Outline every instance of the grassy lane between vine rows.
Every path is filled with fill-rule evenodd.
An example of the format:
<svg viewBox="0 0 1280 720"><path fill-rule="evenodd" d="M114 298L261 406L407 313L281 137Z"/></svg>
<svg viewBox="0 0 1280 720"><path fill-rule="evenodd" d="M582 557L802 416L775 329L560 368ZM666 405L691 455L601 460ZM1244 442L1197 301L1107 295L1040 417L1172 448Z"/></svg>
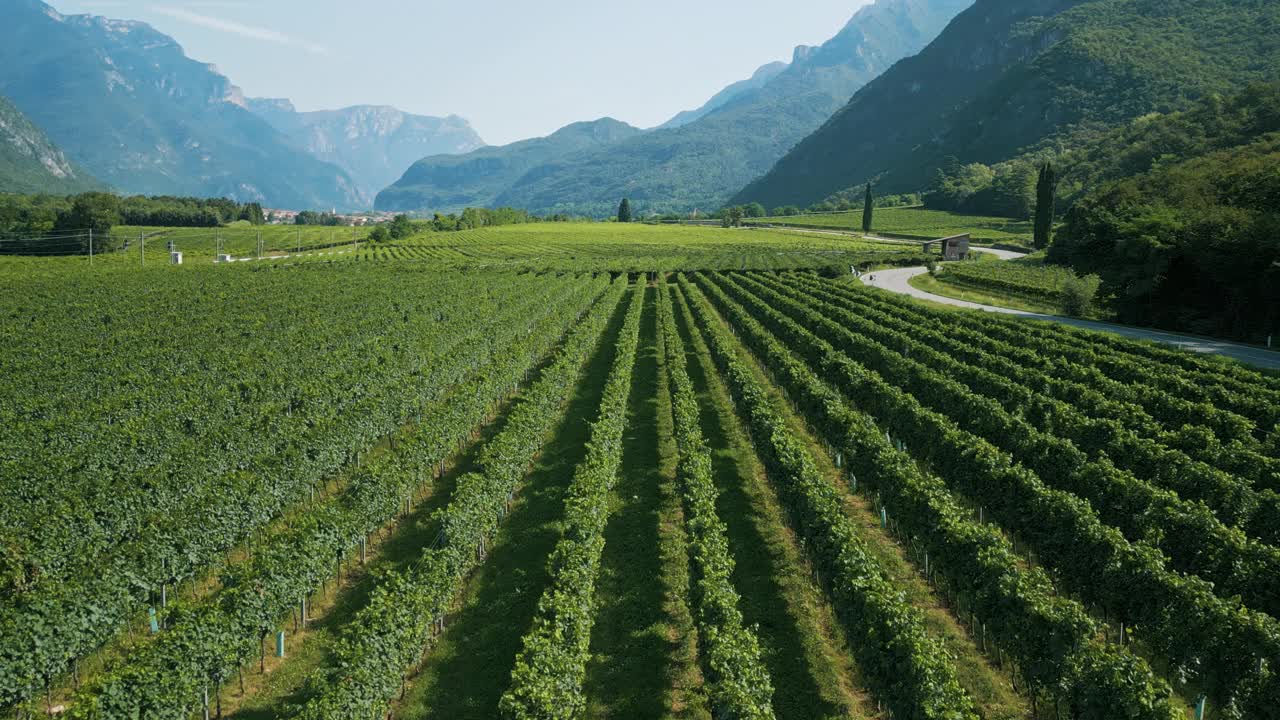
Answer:
<svg viewBox="0 0 1280 720"><path fill-rule="evenodd" d="M919 466L939 468L948 476L946 493L958 492L979 503L978 522L983 524L981 507L1009 534L1023 538L1072 595L1101 614L1102 609L1147 630L1134 644L1136 654L1161 659L1147 668L1103 647L1089 648L1104 639L1090 636L1102 628L1084 615L1085 608L1063 606L1080 629L1063 634L1079 638L1054 644L1095 658L1070 659L1070 666L1055 660L1024 660L1032 666L1051 670L1035 683L1041 688L1069 688L1056 678L1072 678L1080 665L1130 665L1130 670L1104 671L1070 682L1095 697L1069 700L1108 708L1128 704L1162 717L1170 708L1167 688L1152 673L1209 691L1211 704L1225 705L1234 700L1247 717L1265 717L1253 708L1275 709L1278 676L1269 673L1268 659L1275 657L1275 620L1214 596L1212 586L1165 569L1162 553L1131 547L1118 531L1105 529L1089 504L1065 492L1048 490L1032 472L1003 460L982 441L965 435L949 420L921 408L917 400L813 337L807 327L822 323L811 311L802 323L785 318L772 305L750 298L750 309L724 292L700 274L698 281L757 347L770 346L769 354L778 365L803 367L801 383L814 387L821 385L811 371L817 367L845 396L845 401L876 408L877 417L836 421L866 426L875 421L881 428L856 437L875 438L883 431L885 450L892 443L888 431L899 434L897 452L905 460L906 446L912 446ZM836 394L826 387L808 395L807 404L819 418L827 414L817 397ZM939 523L933 518L913 530L918 535L928 535ZM1005 612L1005 600L987 608L993 615ZM1044 638L1041 632L1020 630L1020 638ZM968 578L952 576L952 585L963 587ZM751 314L773 319L767 328ZM1027 665L1019 662L1019 674L1026 678ZM1062 596L1039 589L1039 597ZM1016 550L1010 546L997 554L1011 554ZM908 422L920 423L914 433ZM1011 617L1014 628L1023 621Z"/></svg>
<svg viewBox="0 0 1280 720"><path fill-rule="evenodd" d="M790 401L756 357L735 339L738 352L774 399L792 433L808 447L820 471L843 496L846 514L854 521L864 543L897 589L902 592L910 603L922 611L926 628L930 635L943 643L953 659L958 680L972 699L980 715L986 720L1022 720L1031 716L1031 708L1027 699L1014 690L1012 676L990 662L944 600L927 584L922 571L909 558L905 551L888 532L881 528L879 516L870 500L851 491L824 444L795 410ZM713 310L715 322L732 329L719 313Z"/></svg>
<svg viewBox="0 0 1280 720"><path fill-rule="evenodd" d="M795 535L786 524L784 511L768 484L768 479L701 338L691 333L686 316L676 311L676 325L686 345L689 374L698 393L703 432L713 454L713 476L719 491L718 514L726 525L736 565L732 580L741 595L741 607L747 626L755 625L774 686L773 710L778 718L876 718L875 704L857 685L857 670L834 612L812 578L812 571Z"/></svg>
<svg viewBox="0 0 1280 720"><path fill-rule="evenodd" d="M414 495L412 512L398 517L370 537L367 563L352 563L349 572L340 578L333 594L327 591L328 581L307 600L309 623L302 627L295 609L292 630L287 634L285 659L270 657L264 661L264 672L252 674L247 681L247 692L223 690L215 699L220 709L241 720L254 720L279 716L279 706L299 704L305 699L303 684L310 672L332 662L331 649L341 627L366 605L376 582L372 581L387 571L403 571L420 558L421 548L433 540L432 514L445 505L454 492L458 478L475 470L479 450L504 427L511 408L518 402L523 388L536 381L555 360L561 346L558 340L526 373L522 385L492 409L459 451L444 461L441 476ZM383 442L368 455L370 459L392 448L391 442Z"/></svg>
<svg viewBox="0 0 1280 720"><path fill-rule="evenodd" d="M576 466L585 455L585 443L589 440L590 422L597 413L626 308L625 301L615 309L599 349L589 361L564 414L540 454L480 570L469 580L445 631L408 684L407 692L394 712L397 718L488 719L496 716L499 699L507 687L522 636L531 623L536 604L549 578L546 566L548 556L560 537L564 490Z"/></svg>
<svg viewBox="0 0 1280 720"><path fill-rule="evenodd" d="M1180 456L1151 440L1145 445L1117 441L1089 455L1070 439L1037 429L1041 423L1074 423L1075 410L1061 402L1041 420L1002 408L989 388L1007 382L991 373L981 379L958 380L964 367L918 343L914 348L908 334L877 339L875 326L834 305L816 302L809 294L793 300L743 276L746 287L735 291L743 303L788 316L782 328L811 325L814 335L836 345L838 350L924 402L924 406L971 430L979 440L984 439L1055 487L1086 499L1099 509L1100 519L1125 535L1132 542L1142 540L1169 557L1170 569L1209 581L1221 599L1240 598L1250 609L1275 614L1278 570L1266 570L1280 567L1280 551L1230 526L1213 513L1214 499L1201 504L1182 498L1179 491L1221 480L1225 489L1215 494L1220 500L1232 488L1239 491L1241 517L1247 516L1247 500L1256 508L1264 507L1257 496L1222 472L1186 473L1180 487L1161 487L1134 474L1150 476L1175 465L1163 455ZM1110 458L1151 453L1144 462L1123 469L1112 464ZM1096 430L1066 430L1069 435L1085 439ZM929 363L952 363L951 373ZM1260 533L1275 529L1248 521ZM727 286L738 287L731 278L719 276ZM958 448L959 457L970 451Z"/></svg>
<svg viewBox="0 0 1280 720"><path fill-rule="evenodd" d="M710 720L698 665L696 632L688 605L689 572L682 513L675 485L676 452L669 395L658 342L655 301L657 289L649 288L641 324L641 341L637 354L621 473L615 492L616 507L608 527L596 597L599 610L591 640L592 655L585 683L588 718L669 718Z"/></svg>
<svg viewBox="0 0 1280 720"><path fill-rule="evenodd" d="M313 500L291 508L260 531L250 540L228 551L222 559L191 580L177 585L168 592L168 602L194 602L211 596L223 589L221 575L224 570L246 560L250 544L286 531L293 520L306 511L308 505L336 496L347 487L349 476L361 466L358 461L343 469L340 473L323 481L317 489ZM98 674L125 661L143 643L153 638L148 633L148 616L140 611L133 620L120 630L115 638L74 664L72 676L63 679L49 691L45 705L51 708L69 704L81 685L85 684ZM362 456L361 462L369 462L389 450L392 437L407 435L417 424L409 422L394 435L384 439ZM298 639L291 637L286 639L290 647L295 647ZM424 496L414 499L415 503L428 499ZM317 605L312 608L318 613L322 609ZM246 688L253 683L246 679ZM224 710L229 706L224 701Z"/></svg>
<svg viewBox="0 0 1280 720"><path fill-rule="evenodd" d="M421 558L421 548L433 541L435 530L431 521L432 515L446 504L454 491L458 478L477 470L476 461L484 444L502 430L510 410L520 397L518 391L502 403L462 451L446 461L444 474L422 494L415 498L413 511L375 534L368 546L369 551L367 564L352 566L334 592L318 591L308 601L308 624L302 629L295 618L293 629L286 637L286 658L267 658L265 673L254 673L246 678L246 693L240 694L237 689L224 691L219 699L223 710L231 720L268 720L279 716L281 707L299 704L305 699L303 685L310 672L329 663L331 645L338 636L338 630L366 604L375 583L369 581L389 569L403 570ZM552 350L530 371L524 386L536 381L542 371L555 360L556 352Z"/></svg>
<svg viewBox="0 0 1280 720"><path fill-rule="evenodd" d="M233 547L192 578L165 588L169 603L201 601L223 590L223 572L246 561L254 548L285 532L318 505L346 491L352 478L364 465L371 464L392 450L398 439L410 438L419 428L419 420L409 418L401 426L358 453L353 460L316 484L309 496L284 507L278 516ZM68 706L79 687L110 668L122 664L139 648L156 637L148 632L146 611L138 611L136 616L120 627L114 638L72 664L72 671L52 684L45 694L46 711L59 705ZM292 647L297 638L290 637L287 642ZM317 592L315 598L323 603L321 592ZM550 353L538 369L550 360ZM412 498L415 503L426 496ZM157 601L156 610L164 610ZM311 607L319 613L320 605Z"/></svg>
<svg viewBox="0 0 1280 720"><path fill-rule="evenodd" d="M191 579L167 588L168 603L201 601L223 590L222 575L226 569L246 561L254 548L267 539L285 532L318 504L337 496L348 488L353 475L394 449L397 440L404 441L418 431L421 419L409 418L400 427L357 454L354 460L317 484L310 496L283 509L279 515L240 544L230 549L217 561ZM148 621L145 613L139 612L111 641L73 664L73 671L49 688L45 701L46 709L69 705L79 688L107 669L121 664L141 646L157 637L148 633ZM309 617L317 617L335 607L337 598L328 595L328 579L324 586L308 599ZM224 693L224 710L254 696L254 690L241 695L237 685L236 694ZM286 640L286 654L290 657L303 640L292 633ZM415 514L417 504L428 499L437 488L429 488L414 496ZM555 356L552 351L529 372L534 376ZM488 423L499 417L509 402L509 398L491 414ZM338 592L351 587L353 578L344 577ZM403 520L399 518L383 530L389 531ZM355 580L361 576L362 568L353 568ZM255 680L246 679L246 687L255 686ZM310 635L316 628L310 626L304 634ZM370 552L370 562L375 562L376 553ZM368 547L372 551L375 543L372 539ZM265 665L272 666L274 662L269 658Z"/></svg>
<svg viewBox="0 0 1280 720"><path fill-rule="evenodd" d="M433 540L435 531L431 522L432 514L449 502L459 477L475 470L474 461L485 442L501 430L510 406L520 398L517 393L495 415L495 419L480 431L479 438L446 463L446 472L428 491L416 498L413 512L397 520L375 536L368 546L368 562L363 565L352 565L334 591L326 589L308 599L308 624L304 630L296 622L286 638L286 658L267 658L265 674L256 672L246 677L246 693L241 695L234 686L224 687L220 705L231 720L268 720L279 717L282 707L298 704L305 699L303 684L313 670L325 666L330 658L329 650L341 627L365 606L376 583L370 581L386 570L407 568L421 557L421 548Z"/></svg>

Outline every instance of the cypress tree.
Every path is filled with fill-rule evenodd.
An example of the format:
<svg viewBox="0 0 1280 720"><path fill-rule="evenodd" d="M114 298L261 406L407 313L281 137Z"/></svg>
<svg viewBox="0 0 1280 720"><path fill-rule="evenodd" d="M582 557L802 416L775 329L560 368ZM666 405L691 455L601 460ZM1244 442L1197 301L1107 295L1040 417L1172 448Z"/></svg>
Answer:
<svg viewBox="0 0 1280 720"><path fill-rule="evenodd" d="M870 233L873 226L873 219L874 201L873 197L872 184L867 182L862 227L863 233Z"/></svg>
<svg viewBox="0 0 1280 720"><path fill-rule="evenodd" d="M628 223L632 222L632 214L631 205L628 198L623 198L619 207L617 219L622 223Z"/></svg>
<svg viewBox="0 0 1280 720"><path fill-rule="evenodd" d="M1036 192L1037 198L1034 223L1034 245L1036 249L1043 249L1050 244L1055 212L1057 181L1057 174L1051 162L1045 162L1040 169Z"/></svg>

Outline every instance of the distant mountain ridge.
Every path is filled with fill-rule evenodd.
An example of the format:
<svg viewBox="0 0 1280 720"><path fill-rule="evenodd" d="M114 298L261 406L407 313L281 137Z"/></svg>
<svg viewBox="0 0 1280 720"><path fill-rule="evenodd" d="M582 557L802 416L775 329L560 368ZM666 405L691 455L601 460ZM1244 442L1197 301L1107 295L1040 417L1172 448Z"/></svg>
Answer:
<svg viewBox="0 0 1280 720"><path fill-rule="evenodd" d="M0 4L0 90L73 161L112 186L129 193L219 196L289 208L359 208L369 204L347 173L294 147L284 136L246 108L242 92L212 66L189 59L174 40L143 23L85 15L62 15L41 0L6 0Z"/></svg>
<svg viewBox="0 0 1280 720"><path fill-rule="evenodd" d="M288 99L251 99L246 100L247 107L289 138L295 144L319 159L339 166L351 175L364 195L371 198L401 177L414 162L426 156L467 153L486 144L466 120L457 116L435 117L410 114L389 106L360 105L336 110L298 112Z"/></svg>
<svg viewBox="0 0 1280 720"><path fill-rule="evenodd" d="M719 92L696 110L683 111L655 129L671 129L684 126L696 121L725 105L747 92L762 87L790 67L788 62L773 62L760 67L749 79L735 82Z"/></svg>
<svg viewBox="0 0 1280 720"><path fill-rule="evenodd" d="M614 211L621 196L629 196L641 212L717 209L733 192L765 172L797 142L819 126L861 86L930 42L957 13L972 4L973 0L879 0L858 10L841 32L820 47L798 47L790 64L759 85L726 89L730 96L691 123L627 137L615 144L598 144L569 153L550 154L520 175L485 176L483 166L476 166L477 175L458 174L453 178L462 185L484 184L487 203L523 208L538 213L560 212L604 216ZM408 176L380 195L379 208L434 209L440 194ZM426 167L438 162L451 171L460 169L449 161L427 158L410 170L419 178L429 174ZM415 184L424 192L415 194Z"/></svg>
<svg viewBox="0 0 1280 720"><path fill-rule="evenodd" d="M920 54L904 61L857 93L850 102L760 179L739 192L733 202L758 201L770 206L809 203L873 179L885 193L923 190L946 163L1000 162L1029 147L1071 147L1075 139L1147 113L1175 111L1211 93L1230 93L1248 83L1280 77L1280 3L1244 0L979 0Z"/></svg>
<svg viewBox="0 0 1280 720"><path fill-rule="evenodd" d="M92 190L105 189L104 185L70 162L59 148L15 106L6 98L0 96L0 193L33 193L72 194Z"/></svg>
<svg viewBox="0 0 1280 720"><path fill-rule="evenodd" d="M386 211L419 211L454 212L469 207L495 207L501 204L501 195L505 188L549 160L595 146L608 146L623 139L643 134L643 130L610 118L571 124L546 137L526 140L499 147L486 147L461 155L439 155L423 159L411 166L400 180L377 196L375 208Z"/></svg>

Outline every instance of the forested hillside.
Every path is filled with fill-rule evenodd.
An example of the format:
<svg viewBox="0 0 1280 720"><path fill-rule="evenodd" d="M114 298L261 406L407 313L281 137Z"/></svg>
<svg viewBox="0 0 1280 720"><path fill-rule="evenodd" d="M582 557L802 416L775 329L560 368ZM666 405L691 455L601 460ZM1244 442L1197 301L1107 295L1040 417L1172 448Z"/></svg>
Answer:
<svg viewBox="0 0 1280 720"><path fill-rule="evenodd" d="M540 213L563 212L604 217L616 209L619 197L629 196L642 213L717 209L732 192L768 169L783 154L836 111L851 94L904 57L919 51L973 0L880 0L859 10L837 35L820 47L797 47L790 66L759 87L742 92L696 121L678 127L640 134L615 144L600 144L547 155L521 173L494 173L491 164L506 153L482 150L486 163L460 163L442 158L425 159L382 197L378 208L392 210L451 208L467 204L509 205ZM483 187L483 193L440 192L439 187ZM427 175L435 176L434 184L420 182Z"/></svg>
<svg viewBox="0 0 1280 720"><path fill-rule="evenodd" d="M606 146L641 133L640 129L610 118L572 124L547 137L527 140L500 147L485 147L463 155L439 155L422 159L409 168L402 178L377 196L376 205L378 210L393 211L429 210L436 212L456 212L468 207L496 207L504 190L530 170L554 158L597 145Z"/></svg>
<svg viewBox="0 0 1280 720"><path fill-rule="evenodd" d="M1011 160L991 165L953 162L939 171L923 200L932 209L1013 216L1029 216L1034 202L1034 187L1039 165L1048 159L1054 163L1059 176L1058 207L1062 210L1103 182L1134 176L1164 165L1252 142L1267 133L1280 131L1280 83L1256 83L1233 95L1225 96L1215 93L1194 104L1189 110L1169 114L1150 113L1113 128L1077 132L1068 146L1053 138Z"/></svg>
<svg viewBox="0 0 1280 720"><path fill-rule="evenodd" d="M931 185L939 169L1006 160L1033 146L1068 148L1106 128L1149 113L1180 110L1213 93L1231 93L1252 81L1273 79L1280 70L1280 3L1250 0L979 0L920 54L896 66L855 95L852 101L759 180L740 192L736 202L760 201L768 206L809 203L868 180L876 180L884 191L914 191Z"/></svg>
<svg viewBox="0 0 1280 720"><path fill-rule="evenodd" d="M1113 305L1124 323L1153 325L1204 334L1225 335L1259 342L1280 327L1280 172L1280 133L1272 132L1249 144L1181 162L1162 163L1146 174L1103 185L1074 204L1050 251L1050 260L1069 264L1079 271L1099 274L1104 279L1104 291L1115 295Z"/></svg>

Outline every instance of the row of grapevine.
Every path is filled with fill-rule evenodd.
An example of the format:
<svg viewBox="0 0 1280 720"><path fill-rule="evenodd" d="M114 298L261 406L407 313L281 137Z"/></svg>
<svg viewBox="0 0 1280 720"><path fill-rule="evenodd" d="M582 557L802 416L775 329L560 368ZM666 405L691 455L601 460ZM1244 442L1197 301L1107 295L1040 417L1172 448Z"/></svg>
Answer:
<svg viewBox="0 0 1280 720"><path fill-rule="evenodd" d="M478 461L479 470L460 479L450 503L433 518L440 529L438 538L411 570L389 574L375 589L368 605L345 627L333 650L331 663L313 679L314 695L295 716L307 720L341 720L376 718L386 713L409 673L444 626L448 612L465 578L484 560L487 547L504 520L530 466L561 416L590 358L602 347L602 335L627 287L615 282L613 288L568 338L555 361L528 390L510 414L501 432L486 445Z"/></svg>
<svg viewBox="0 0 1280 720"><path fill-rule="evenodd" d="M977 242L1007 242L1029 247L1033 233L1032 224L1024 220L973 215L960 216L944 211L912 207L876 208L874 213L875 231L878 235L924 241L931 241L967 232ZM746 220L749 225L787 226L846 231L862 233L862 209L855 210L830 213L817 213L789 216L778 216Z"/></svg>
<svg viewBox="0 0 1280 720"><path fill-rule="evenodd" d="M749 315L735 311L733 321L745 343L753 349L813 425L836 450L853 483L876 492L877 499L922 554L929 579L936 574L944 578L981 621L982 634L1005 648L1036 698L1038 692L1067 705L1073 718L1104 720L1123 707L1126 717L1168 720L1178 716L1169 698L1170 690L1141 659L1097 641L1098 627L1079 603L1057 595L1048 577L1040 570L1025 570L1009 542L997 529L977 522L937 477L923 473L907 454L895 448L868 416L852 409ZM694 305L709 317L703 297L695 293ZM710 294L727 303L720 289L708 285Z"/></svg>
<svg viewBox="0 0 1280 720"><path fill-rule="evenodd" d="M693 596L699 630L700 649L708 674L710 701L715 717L738 720L765 720L773 718L771 677L763 662L758 636L746 625L739 607L740 597L731 580L735 566L725 525L717 513L718 492L712 476L712 457L700 427L700 412L692 380L688 373L685 346L675 326L668 287L664 284L659 287L659 325L672 402L675 434L678 450L677 479L683 501L685 523L693 572Z"/></svg>
<svg viewBox="0 0 1280 720"><path fill-rule="evenodd" d="M623 441L639 339L640 321L646 286L638 284L633 292L603 394L598 418L592 426L586 456L576 469L565 498L564 534L549 558L550 582L540 599L531 629L524 636L522 649L517 656L509 687L502 697L499 708L502 717L512 719L580 718L587 702L582 688L588 662L591 633L595 618L595 590L612 502L611 493L616 483L623 452Z"/></svg>
<svg viewBox="0 0 1280 720"><path fill-rule="evenodd" d="M1238 363L1200 357L1188 352L1170 349L1154 343L1128 340L1108 333L1093 333L1053 323L1027 322L984 313L947 314L948 323L956 327L973 329L994 339L1022 346L1035 346L1039 352L1051 353L1061 362L1074 364L1084 369L1095 369L1113 381L1149 388L1181 402L1203 403L1249 420L1259 434L1266 434L1280 422L1280 389L1275 378ZM875 301L912 314L937 314L908 299L877 293ZM849 288L840 291L869 294Z"/></svg>
<svg viewBox="0 0 1280 720"><path fill-rule="evenodd" d="M1082 601L1128 627L1140 630L1139 640L1166 663L1172 676L1193 679L1228 717L1275 717L1280 679L1272 668L1280 659L1280 624L1270 617L1241 607L1239 601L1219 598L1210 584L1169 570L1160 552L1144 544L1130 544L1119 531L1105 526L1089 503L1064 491L1049 488L1036 474L1017 464L986 441L958 427L952 420L923 406L916 398L883 380L766 303L741 296L744 306L711 292L731 318L749 312L825 378L939 474L956 491L966 496L1035 552L1036 557ZM828 321L814 311L804 314L804 324L816 327Z"/></svg>
<svg viewBox="0 0 1280 720"><path fill-rule="evenodd" d="M903 354L929 370L960 382L973 392L997 402L1011 416L1044 433L1066 440L1095 459L1106 457L1141 480L1174 493L1183 500L1206 503L1225 524L1242 529L1248 535L1269 544L1280 542L1280 496L1271 490L1255 491L1250 483L1199 461L1192 460L1179 450L1167 448L1155 440L1139 436L1129 424L1113 419L1099 419L1087 416L1072 403L1054 399L1032 389L1041 385L1022 385L1004 375L988 369L989 361L963 362L940 350L924 332L906 332L893 329L804 290L744 275L741 281L766 293L778 293L836 319L850 332L889 348L903 348ZM1280 551L1271 553L1280 568Z"/></svg>
<svg viewBox="0 0 1280 720"><path fill-rule="evenodd" d="M856 334L848 328L863 325L856 315L834 306L802 304L761 286L756 296L721 276L737 297L798 321L803 321L810 331L902 390L1023 463L1047 483L1095 503L1104 521L1119 528L1132 540L1146 539L1169 555L1174 568L1211 580L1224 597L1240 594L1253 608L1280 615L1280 549L1249 539L1238 530L1223 525L1206 506L1184 501L1173 492L1160 490L1115 467L1106 456L1093 461L1069 441L1038 430L1022 418L1006 412L997 402L975 393L945 373L938 372L909 357L923 355L930 351L910 338L899 338L908 356L898 354L865 334Z"/></svg>
<svg viewBox="0 0 1280 720"><path fill-rule="evenodd" d="M223 524L253 511L284 506L403 423L417 401L437 387L434 374L456 366L447 350L494 311L538 286L530 279L512 275L478 289L473 278L431 279L416 273L397 278L409 299L373 291L350 305L334 301L360 292L357 281L393 286L393 278L360 274L331 284L316 272L264 273L246 271L216 276L197 286L163 275L138 286L87 279L83 299L67 299L65 289L40 287L39 305L5 353L11 369L0 381L16 400L0 410L6 477L15 478L0 503L0 527L16 546L17 561L31 568L27 576L12 579L16 597L105 565L101 557L129 545L143 547L129 573L155 586L203 567L206 548L226 542ZM190 518L210 508L219 508L199 534L189 532ZM74 520L75 528L43 521L50 516ZM369 323L369 314L385 317L385 323Z"/></svg>
<svg viewBox="0 0 1280 720"><path fill-rule="evenodd" d="M432 469L459 446L500 400L514 390L523 377L606 288L602 283L583 283L567 294L557 293L559 303L536 311L533 325L526 327L513 317L491 339L503 349L474 371L472 378L425 412L425 422L386 453L358 472L345 492L313 507L291 522L291 529L249 548L250 560L228 570L225 591L212 598L174 607L166 619L169 628L144 649L132 651L126 662L90 686L75 705L75 716L84 718L141 717L188 717L206 688L216 687L256 652L281 617L306 598L341 562L345 555L404 510L432 476Z"/></svg>
<svg viewBox="0 0 1280 720"><path fill-rule="evenodd" d="M1088 346L1102 357L1120 358L1134 365L1155 370L1161 370L1183 381L1185 385L1202 387L1213 393L1222 392L1224 398L1240 401L1243 407L1252 407L1273 420L1280 419L1280 411L1273 407L1268 413L1266 407L1258 402L1273 402L1280 398L1280 378L1241 363L1214 356L1204 356L1172 348L1161 343L1133 341L1111 333L1098 333L1059 324L1041 324L1036 327L1036 337L1052 337L1061 343Z"/></svg>
<svg viewBox="0 0 1280 720"><path fill-rule="evenodd" d="M878 264L902 266L921 265L929 258L917 246L788 232L761 231L729 238L719 229L685 226L656 227L637 223L606 228L556 223L515 225L419 236L390 245L364 245L355 260L424 263L456 270L526 269L541 272L559 271L633 273L682 268L756 269L833 268Z"/></svg>
<svg viewBox="0 0 1280 720"><path fill-rule="evenodd" d="M1105 333L1090 333L1058 324L1030 323L978 314L974 317L959 318L956 322L973 325L999 339L1014 343L1033 344L1060 355L1063 360L1097 367L1110 377L1121 382L1147 384L1178 397L1207 402L1250 419L1263 432L1280 424L1280 388L1276 388L1276 380L1238 363L1206 361L1191 353L1172 350L1153 343L1134 342Z"/></svg>
<svg viewBox="0 0 1280 720"><path fill-rule="evenodd" d="M701 328L706 334L714 360L726 378L750 430L758 452L791 515L854 648L868 687L900 717L969 720L977 718L972 702L959 683L950 656L926 632L921 614L893 585L864 546L852 519L845 514L842 495L823 478L807 449L796 439L747 364L737 353L726 329L702 316ZM689 315L683 295L678 295L683 314Z"/></svg>
<svg viewBox="0 0 1280 720"><path fill-rule="evenodd" d="M1070 268L1044 265L1030 265L1014 262L974 262L948 264L941 266L936 276L948 283L984 290L993 290L1011 293L1054 303L1061 301L1063 287L1068 280L1076 276Z"/></svg>
<svg viewBox="0 0 1280 720"><path fill-rule="evenodd" d="M791 275L788 280L813 295L856 310L860 316L894 330L909 333L960 360L977 364L1081 409L1088 414L1120 421L1124 427L1242 478L1260 488L1280 490L1280 461L1262 454L1252 422L1203 402L1193 403L1143 385L1119 383L1092 369L1073 363L1054 362L1029 347L999 341L951 321L950 317L921 307L913 309L878 299L875 295L820 280L810 275Z"/></svg>
<svg viewBox="0 0 1280 720"><path fill-rule="evenodd" d="M1137 342L1110 334L1101 334L1098 343L1111 351L1150 361L1158 366L1172 368L1193 378L1207 380L1246 394L1252 391L1262 390L1273 400L1280 392L1280 376L1262 371L1248 365L1214 356L1205 356L1176 349L1164 344L1152 342ZM1085 336L1084 331L1063 327L1065 337L1078 340Z"/></svg>
<svg viewBox="0 0 1280 720"><path fill-rule="evenodd" d="M138 583L138 568L151 561L149 553L164 549L153 543L127 543L99 563L91 574L81 574L55 585L44 585L20 595L0 613L0 706L28 698L141 613L148 601L160 605L160 587ZM172 590L181 578L196 571L194 558L211 558L271 519L288 497L269 493L266 501L253 497L258 484L247 477L242 484L224 490L225 496L181 517L201 517L200 523L187 521L182 536L200 537L204 543L194 546L176 537L168 540L189 553L190 569L181 573L167 563L157 585ZM422 402L438 401L440 394L465 378L494 353L496 338L507 338L501 331L547 300L559 301L586 291L585 280L556 284L546 297L535 296L524 302L515 302L486 322L457 333L456 340L441 343L449 353L422 370L432 384ZM295 492L305 498L308 491L300 487ZM224 507L227 502L237 506L235 512ZM425 406L419 405L413 410L420 414ZM519 282L513 289L525 287Z"/></svg>

